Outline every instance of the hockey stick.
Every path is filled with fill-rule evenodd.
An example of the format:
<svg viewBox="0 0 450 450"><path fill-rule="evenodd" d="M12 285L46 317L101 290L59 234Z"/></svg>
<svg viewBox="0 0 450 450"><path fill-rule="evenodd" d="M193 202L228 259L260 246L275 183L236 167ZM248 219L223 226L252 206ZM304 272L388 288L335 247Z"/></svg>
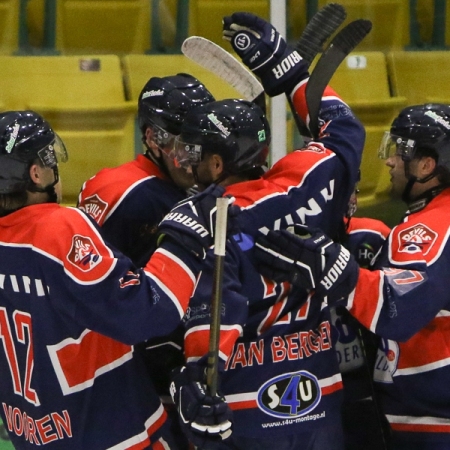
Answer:
<svg viewBox="0 0 450 450"><path fill-rule="evenodd" d="M256 103L266 112L265 96L263 87L257 78L241 63L232 55L220 46L205 38L198 36L192 36L184 40L181 50L184 55L206 69L223 79L232 86L246 99ZM341 5L333 3L324 6L320 11L316 13L307 25L296 45L296 47L309 66L318 52L321 51L324 43L346 18L345 10ZM301 123L289 95L287 97L298 128L300 132L309 134L305 125Z"/></svg>
<svg viewBox="0 0 450 450"><path fill-rule="evenodd" d="M341 5L336 3L329 3L317 12L307 24L298 41L295 47L298 51L300 55L309 67L316 56L323 48L324 44L345 20L346 16L345 8ZM302 136L310 136L310 131L300 118L297 113L293 104L291 96L288 93L286 96L298 130Z"/></svg>
<svg viewBox="0 0 450 450"><path fill-rule="evenodd" d="M331 3L326 5L313 16L306 26L295 47L309 66L319 52L323 50L323 46L324 44L345 20L346 16L345 8L341 5L336 3Z"/></svg>
<svg viewBox="0 0 450 450"><path fill-rule="evenodd" d="M182 45L181 50L184 55L204 68L215 74L224 80L238 91L244 98L257 104L266 112L265 96L263 87L257 78L250 72L236 58L221 47L208 39L198 36L192 36L185 39Z"/></svg>
<svg viewBox="0 0 450 450"><path fill-rule="evenodd" d="M214 251L215 259L214 263L213 284L211 307L211 318L210 331L209 350L207 364L207 386L211 396L215 396L217 392L218 380L218 371L219 349L221 315L223 270L224 264L226 242L227 220L228 204L229 198L218 198L216 204L217 209L214 242Z"/></svg>
<svg viewBox="0 0 450 450"><path fill-rule="evenodd" d="M306 101L309 113L309 128L314 139L318 137L319 129L318 118L322 96L326 86L327 86L336 70L345 58L365 37L370 31L372 27L371 21L362 19L358 19L350 23L337 34L320 58L311 74L310 78L306 87Z"/></svg>

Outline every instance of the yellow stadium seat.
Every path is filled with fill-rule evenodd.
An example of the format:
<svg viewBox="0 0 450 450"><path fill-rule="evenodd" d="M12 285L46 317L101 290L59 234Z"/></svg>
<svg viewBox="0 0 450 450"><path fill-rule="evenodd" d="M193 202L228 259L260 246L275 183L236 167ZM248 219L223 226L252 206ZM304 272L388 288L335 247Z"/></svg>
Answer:
<svg viewBox="0 0 450 450"><path fill-rule="evenodd" d="M450 63L450 51L395 51L391 52L387 55L388 67L393 93L396 95L406 96L408 104L419 104L429 102L450 103L449 71Z"/></svg>
<svg viewBox="0 0 450 450"><path fill-rule="evenodd" d="M368 19L372 21L373 26L371 31L359 45L358 49L362 50L381 51L387 51L397 48L403 48L409 44L409 20L410 0L339 0L338 3L345 7L347 14L347 18L344 25L353 20L358 19ZM328 0L318 0L318 9L322 8L325 4L333 2Z"/></svg>
<svg viewBox="0 0 450 450"><path fill-rule="evenodd" d="M69 162L61 165L63 184L64 202L74 204L83 182L102 168L115 166L133 158L134 152L134 120L136 105L125 100L120 59L117 55L96 55L89 56L0 56L0 83L2 87L0 101L4 110L16 110L31 109L43 115L58 133L66 144L69 154Z"/></svg>
<svg viewBox="0 0 450 450"><path fill-rule="evenodd" d="M220 45L224 42L222 38L222 21L223 17L239 11L244 11L253 13L269 21L269 12L270 0L229 0L225 1L221 0L189 0L189 23L188 34L202 36Z"/></svg>
<svg viewBox="0 0 450 450"><path fill-rule="evenodd" d="M373 125L390 123L402 106L406 104L406 98L399 93L391 97L386 57L383 52L375 51L360 51L356 50L348 55L332 77L330 84L352 108L362 122Z"/></svg>
<svg viewBox="0 0 450 450"><path fill-rule="evenodd" d="M11 55L19 49L20 45L20 33L25 31L21 29L21 21L22 17L20 11L22 0L0 0L0 54Z"/></svg>
<svg viewBox="0 0 450 450"><path fill-rule="evenodd" d="M132 54L122 57L126 93L129 100L137 101L140 93L147 81L153 76L160 77L172 75L183 72L188 73L196 77L207 87L217 100L228 98L241 98L242 96L232 87L219 77L207 70L203 68L188 58L181 54L177 55L140 55Z"/></svg>
<svg viewBox="0 0 450 450"><path fill-rule="evenodd" d="M386 58L384 52L372 51L355 51L348 56L339 67L329 83L349 106L364 125L366 130L366 140L361 167L361 181L359 186L360 192L358 199L360 206L366 206L381 202L387 198L389 183L388 171L383 161L377 158L377 151L384 131L388 130L392 121L398 113L406 104L406 97L391 96L390 91Z"/></svg>
<svg viewBox="0 0 450 450"><path fill-rule="evenodd" d="M151 20L151 0L47 0L45 39L47 48L55 50L63 54L103 54L112 53L116 54L137 53L143 53L151 48L150 26Z"/></svg>

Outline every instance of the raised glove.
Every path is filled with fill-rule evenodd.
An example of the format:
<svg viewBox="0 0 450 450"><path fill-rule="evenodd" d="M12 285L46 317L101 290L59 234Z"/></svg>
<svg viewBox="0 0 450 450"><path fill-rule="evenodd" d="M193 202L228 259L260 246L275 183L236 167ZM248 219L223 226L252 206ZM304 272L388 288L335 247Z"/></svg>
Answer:
<svg viewBox="0 0 450 450"><path fill-rule="evenodd" d="M310 290L314 290L316 295L320 297L327 297L329 303L349 295L356 286L359 270L359 266L347 249L339 244L335 243L319 229L310 229L301 225L295 225L290 230L270 231L267 235L258 237L255 244L255 256L259 270L262 275L279 282L287 281L294 285Z"/></svg>
<svg viewBox="0 0 450 450"><path fill-rule="evenodd" d="M290 94L295 85L309 76L308 69L308 64L304 62L299 53L294 49L287 45L283 38L272 25L263 19L253 14L244 12L238 12L223 18L223 37L231 42L232 47L241 58L244 64L260 78L266 93L272 97L283 93Z"/></svg>
<svg viewBox="0 0 450 450"><path fill-rule="evenodd" d="M163 219L158 226L159 242L166 236L169 236L185 247L199 258L204 259L207 250L214 244L214 233L216 214L216 204L217 198L222 197L225 190L222 186L213 184L202 192L178 203L174 207ZM230 204L235 200L230 198L229 202Z"/></svg>
<svg viewBox="0 0 450 450"><path fill-rule="evenodd" d="M214 449L221 443L230 438L232 431L232 412L224 398L219 395L211 396L207 393L207 388L203 381L204 376L199 376L199 370L191 370L190 366L184 366L173 371L170 389L171 395L178 411L181 426L189 441L198 448L204 450Z"/></svg>

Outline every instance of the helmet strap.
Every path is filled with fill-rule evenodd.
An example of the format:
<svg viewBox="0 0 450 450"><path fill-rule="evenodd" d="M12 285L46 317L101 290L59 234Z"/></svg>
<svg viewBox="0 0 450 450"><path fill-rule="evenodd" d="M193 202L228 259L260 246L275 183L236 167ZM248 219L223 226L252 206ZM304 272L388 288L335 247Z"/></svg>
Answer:
<svg viewBox="0 0 450 450"><path fill-rule="evenodd" d="M417 180L418 179L414 176L409 176L408 179L407 183L401 197L402 201L406 203L407 204L409 204L411 200L410 195L413 186ZM405 171L406 173L406 168Z"/></svg>

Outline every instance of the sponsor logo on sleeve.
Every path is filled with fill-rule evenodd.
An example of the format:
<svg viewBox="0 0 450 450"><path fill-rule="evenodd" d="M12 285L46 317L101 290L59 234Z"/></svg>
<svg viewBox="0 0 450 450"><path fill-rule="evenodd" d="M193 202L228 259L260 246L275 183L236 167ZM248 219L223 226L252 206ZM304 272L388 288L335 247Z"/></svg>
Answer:
<svg viewBox="0 0 450 450"><path fill-rule="evenodd" d="M84 236L78 235L74 235L72 239L72 246L70 251L67 257L68 261L82 271L86 272L92 269L100 263L102 259L99 252L90 238Z"/></svg>
<svg viewBox="0 0 450 450"><path fill-rule="evenodd" d="M275 417L284 418L293 418L305 415L312 411L318 404L321 399L321 390L317 378L307 371L300 371L292 373L287 373L273 378L269 380L259 389L257 397L258 407L267 414Z"/></svg>

